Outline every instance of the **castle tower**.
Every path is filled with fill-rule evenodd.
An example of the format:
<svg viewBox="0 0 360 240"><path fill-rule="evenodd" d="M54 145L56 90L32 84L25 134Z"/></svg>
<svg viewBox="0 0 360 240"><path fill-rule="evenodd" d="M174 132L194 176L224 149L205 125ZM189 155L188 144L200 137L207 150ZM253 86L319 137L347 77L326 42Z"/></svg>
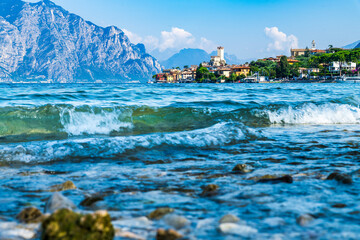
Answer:
<svg viewBox="0 0 360 240"><path fill-rule="evenodd" d="M221 47L221 46L217 48L218 55L217 53L218 57L220 57L220 61L224 61L225 60L224 57L224 47Z"/></svg>
<svg viewBox="0 0 360 240"><path fill-rule="evenodd" d="M312 42L312 50L316 50L316 43L314 39Z"/></svg>

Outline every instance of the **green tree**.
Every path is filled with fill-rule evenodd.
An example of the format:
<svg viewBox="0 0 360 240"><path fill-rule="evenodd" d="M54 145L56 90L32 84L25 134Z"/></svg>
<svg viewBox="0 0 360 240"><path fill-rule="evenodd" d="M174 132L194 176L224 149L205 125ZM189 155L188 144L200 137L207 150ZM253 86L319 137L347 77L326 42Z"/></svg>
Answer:
<svg viewBox="0 0 360 240"><path fill-rule="evenodd" d="M232 82L235 82L237 78L237 75L234 73L233 72L230 76L229 80Z"/></svg>
<svg viewBox="0 0 360 240"><path fill-rule="evenodd" d="M185 64L184 69L188 69L189 67L190 66L186 65Z"/></svg>
<svg viewBox="0 0 360 240"><path fill-rule="evenodd" d="M278 65L276 69L276 73L277 77L282 78L286 78L290 76L290 66L287 60L287 58L286 56L282 56Z"/></svg>
<svg viewBox="0 0 360 240"><path fill-rule="evenodd" d="M201 65L203 64L200 64L196 71L196 81L198 82L202 82L206 79L204 78L208 78L209 74L209 70L206 68Z"/></svg>

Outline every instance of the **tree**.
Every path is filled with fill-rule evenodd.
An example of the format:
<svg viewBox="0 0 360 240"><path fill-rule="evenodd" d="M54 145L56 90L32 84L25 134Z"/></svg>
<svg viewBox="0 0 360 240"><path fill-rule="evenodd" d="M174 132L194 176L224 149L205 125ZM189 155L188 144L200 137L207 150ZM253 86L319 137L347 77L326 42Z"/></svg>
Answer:
<svg viewBox="0 0 360 240"><path fill-rule="evenodd" d="M189 67L190 66L186 65L185 64L184 69L188 69Z"/></svg>
<svg viewBox="0 0 360 240"><path fill-rule="evenodd" d="M196 81L199 82L204 82L202 81L206 78L208 78L209 74L209 70L206 68L201 65L203 64L200 64L196 71Z"/></svg>
<svg viewBox="0 0 360 240"><path fill-rule="evenodd" d="M310 51L308 47L306 47L305 53L305 57L310 57Z"/></svg>
<svg viewBox="0 0 360 240"><path fill-rule="evenodd" d="M234 73L233 72L230 76L229 80L234 83L236 81L237 77L238 76Z"/></svg>
<svg viewBox="0 0 360 240"><path fill-rule="evenodd" d="M282 56L278 65L276 69L276 73L277 77L281 78L285 78L289 77L290 73L290 66L287 60L287 58L286 56Z"/></svg>

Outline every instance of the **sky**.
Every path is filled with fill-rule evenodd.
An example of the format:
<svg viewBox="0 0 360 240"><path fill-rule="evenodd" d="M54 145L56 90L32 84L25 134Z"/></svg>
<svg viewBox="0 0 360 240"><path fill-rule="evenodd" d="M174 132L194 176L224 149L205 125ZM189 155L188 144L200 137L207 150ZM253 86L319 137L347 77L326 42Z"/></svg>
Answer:
<svg viewBox="0 0 360 240"><path fill-rule="evenodd" d="M289 55L290 48L300 48L311 47L311 41L315 40L319 49L324 49L331 45L341 47L356 41L360 40L360 0L169 0L53 0L57 4L69 11L103 27L113 25L118 27L124 31L134 43L144 43L148 52L159 53L176 52L183 48L200 48L210 52L215 51L217 46L224 46L227 53L236 55L240 59L262 58L284 54Z"/></svg>

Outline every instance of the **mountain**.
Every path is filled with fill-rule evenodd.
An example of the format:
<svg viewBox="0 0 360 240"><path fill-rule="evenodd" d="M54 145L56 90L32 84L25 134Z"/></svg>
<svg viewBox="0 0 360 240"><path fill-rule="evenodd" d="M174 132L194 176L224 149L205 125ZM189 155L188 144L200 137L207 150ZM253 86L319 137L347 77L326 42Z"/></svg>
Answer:
<svg viewBox="0 0 360 240"><path fill-rule="evenodd" d="M149 79L154 74L161 70L160 65L155 58L146 53L145 47L141 44L133 45L123 31L113 26L104 28L87 21L76 15L72 14L48 0L44 0L36 3L29 3L18 0L1 0L0 5L0 77L17 80L36 79L51 79L55 82L75 82L79 80L93 81L98 80L138 80Z"/></svg>
<svg viewBox="0 0 360 240"><path fill-rule="evenodd" d="M166 68L181 67L181 68L186 65L198 65L203 62L209 62L211 58L211 56L217 55L217 51L215 51L210 54L205 51L201 49L191 49L187 48L189 49L184 49L180 50L180 52L175 54L168 59L159 63ZM226 60L228 64L239 64L243 62L244 61L239 60L235 55L231 55L227 53L225 53L225 60Z"/></svg>
<svg viewBox="0 0 360 240"><path fill-rule="evenodd" d="M360 40L358 41L357 41L351 44L347 45L342 48L346 49L350 49L359 48L360 46Z"/></svg>
<svg viewBox="0 0 360 240"><path fill-rule="evenodd" d="M166 68L179 67L183 68L182 67L186 65L190 66L193 65L198 65L203 62L205 61L209 61L210 59L210 55L205 51L201 49L183 49L178 53L177 53L168 59L164 61L160 62L162 63L160 64Z"/></svg>

